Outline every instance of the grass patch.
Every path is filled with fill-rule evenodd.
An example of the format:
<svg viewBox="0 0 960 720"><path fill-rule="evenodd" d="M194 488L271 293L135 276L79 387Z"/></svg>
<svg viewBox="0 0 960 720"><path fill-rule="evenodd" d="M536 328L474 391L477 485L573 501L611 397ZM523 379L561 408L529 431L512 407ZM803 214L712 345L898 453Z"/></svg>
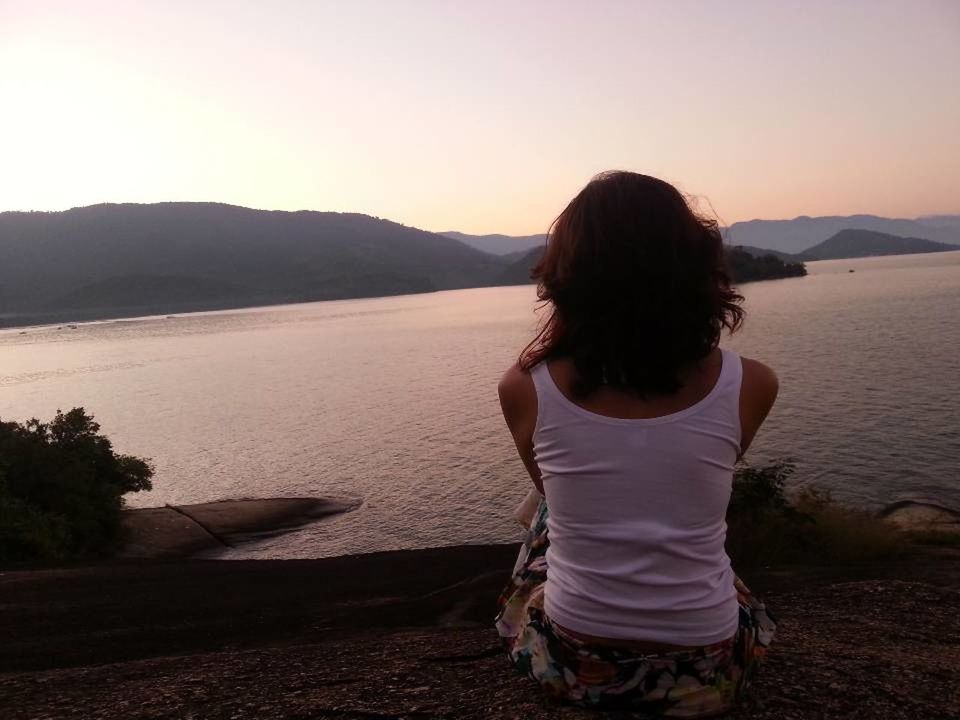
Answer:
<svg viewBox="0 0 960 720"><path fill-rule="evenodd" d="M869 512L837 504L827 492L809 487L790 494L785 489L786 482L794 470L794 465L788 461L780 461L761 468L744 465L736 472L728 517L727 550L735 567L751 567L795 564L828 565L874 561L891 558L903 551L907 543L907 537L891 523Z"/></svg>

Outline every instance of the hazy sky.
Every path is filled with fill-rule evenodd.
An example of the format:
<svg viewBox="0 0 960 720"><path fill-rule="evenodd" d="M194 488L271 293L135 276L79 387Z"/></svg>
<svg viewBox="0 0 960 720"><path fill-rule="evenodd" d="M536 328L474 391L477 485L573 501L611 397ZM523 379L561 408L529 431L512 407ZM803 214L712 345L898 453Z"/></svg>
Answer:
<svg viewBox="0 0 960 720"><path fill-rule="evenodd" d="M60 209L99 202L213 200L261 208L359 211L435 231L539 233L593 173L607 168L623 168L656 174L709 201L722 221L862 212L901 217L960 210L960 0L688 2L538 2L475 0L285 1L0 0L0 209Z"/></svg>

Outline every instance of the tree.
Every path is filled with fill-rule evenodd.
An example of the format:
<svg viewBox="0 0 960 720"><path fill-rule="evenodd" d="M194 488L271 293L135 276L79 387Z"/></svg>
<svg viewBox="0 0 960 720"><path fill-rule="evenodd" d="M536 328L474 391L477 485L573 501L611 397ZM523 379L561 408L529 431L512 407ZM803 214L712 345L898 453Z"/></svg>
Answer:
<svg viewBox="0 0 960 720"><path fill-rule="evenodd" d="M0 422L0 561L17 561L33 559L56 559L109 554L122 542L121 517L125 494L152 489L153 468L148 460L115 453L110 439L100 434L100 425L82 408L75 408L66 413L59 411L49 424L33 419L25 423Z"/></svg>

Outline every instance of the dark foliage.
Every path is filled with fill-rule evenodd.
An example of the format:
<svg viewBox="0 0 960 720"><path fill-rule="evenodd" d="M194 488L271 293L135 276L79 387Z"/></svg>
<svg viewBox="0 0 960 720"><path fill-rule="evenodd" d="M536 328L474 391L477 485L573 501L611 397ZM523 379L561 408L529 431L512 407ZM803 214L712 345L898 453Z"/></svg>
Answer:
<svg viewBox="0 0 960 720"><path fill-rule="evenodd" d="M892 525L867 511L842 506L834 502L828 493L812 488L804 488L788 494L786 484L796 467L790 460L781 460L760 468L743 465L736 471L727 517L727 549L735 568L743 568L787 564L826 564L867 561L890 557L903 549L903 537Z"/></svg>
<svg viewBox="0 0 960 720"><path fill-rule="evenodd" d="M760 468L744 464L736 470L728 512L728 516L740 521L756 523L762 514L770 512L795 516L796 511L791 505L785 493L786 481L795 470L795 466L790 460L781 460Z"/></svg>
<svg viewBox="0 0 960 720"><path fill-rule="evenodd" d="M783 560L785 555L791 560L808 553L811 540L811 527L814 522L813 516L801 512L791 504L785 492L785 483L795 469L792 462L783 460L758 469L748 465L741 465L735 473L732 492L727 514L727 551L736 567L765 565Z"/></svg>
<svg viewBox="0 0 960 720"><path fill-rule="evenodd" d="M786 254L756 248L744 249L739 247L733 248L728 247L726 253L733 281L736 283L804 276L808 273L802 262L790 262ZM504 284L519 285L535 282L530 275L543 256L543 248L534 248L513 261L498 277L498 281Z"/></svg>
<svg viewBox="0 0 960 720"><path fill-rule="evenodd" d="M786 262L773 254L756 256L738 247L727 249L727 258L734 280L739 283L753 281L805 276L807 272L803 263Z"/></svg>
<svg viewBox="0 0 960 720"><path fill-rule="evenodd" d="M121 512L124 494L150 489L153 470L149 462L137 457L116 454L109 439L99 434L100 426L80 407L65 413L59 412L51 422L43 423L35 419L24 423L0 422L0 561L53 560L109 554L121 541Z"/></svg>

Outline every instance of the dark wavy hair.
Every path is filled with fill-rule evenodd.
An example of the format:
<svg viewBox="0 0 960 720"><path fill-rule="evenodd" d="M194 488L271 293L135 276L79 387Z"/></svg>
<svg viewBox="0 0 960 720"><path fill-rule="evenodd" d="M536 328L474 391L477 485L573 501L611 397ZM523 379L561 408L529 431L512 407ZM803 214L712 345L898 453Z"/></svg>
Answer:
<svg viewBox="0 0 960 720"><path fill-rule="evenodd" d="M520 366L528 370L541 361L564 357L571 359L577 373L572 393L583 398L604 385L644 396L675 393L680 387L679 370L702 361L717 345L723 328L733 333L743 322L742 296L733 288L717 221L698 215L678 189L661 180L632 172L612 171L595 176L567 206L551 226L543 256L531 272L538 285L538 297L549 305L549 315L535 338L520 355Z"/></svg>

